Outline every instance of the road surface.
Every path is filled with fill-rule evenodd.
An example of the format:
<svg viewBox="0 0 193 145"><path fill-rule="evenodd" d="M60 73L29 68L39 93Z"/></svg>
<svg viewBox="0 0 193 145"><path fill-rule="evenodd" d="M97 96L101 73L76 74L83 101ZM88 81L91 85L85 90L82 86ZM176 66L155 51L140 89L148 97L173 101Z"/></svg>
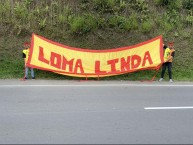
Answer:
<svg viewBox="0 0 193 145"><path fill-rule="evenodd" d="M29 80L25 81L15 80L0 80L0 144L193 144L193 82L179 82L171 83L165 82L161 83L155 82L148 83L144 82L114 81L67 81L45 80Z"/></svg>

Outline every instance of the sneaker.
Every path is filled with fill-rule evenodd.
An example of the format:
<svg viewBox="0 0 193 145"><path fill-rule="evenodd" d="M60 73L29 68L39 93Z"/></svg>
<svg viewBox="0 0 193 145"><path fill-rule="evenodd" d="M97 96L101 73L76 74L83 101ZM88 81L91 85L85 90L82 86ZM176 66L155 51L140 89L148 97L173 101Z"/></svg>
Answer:
<svg viewBox="0 0 193 145"><path fill-rule="evenodd" d="M27 78L28 77L24 77L25 81Z"/></svg>
<svg viewBox="0 0 193 145"><path fill-rule="evenodd" d="M172 83L173 81L174 80L170 79L169 82Z"/></svg>
<svg viewBox="0 0 193 145"><path fill-rule="evenodd" d="M161 78L160 77L159 82L163 81L163 78Z"/></svg>
<svg viewBox="0 0 193 145"><path fill-rule="evenodd" d="M34 78L36 77L32 77L32 80L36 79Z"/></svg>

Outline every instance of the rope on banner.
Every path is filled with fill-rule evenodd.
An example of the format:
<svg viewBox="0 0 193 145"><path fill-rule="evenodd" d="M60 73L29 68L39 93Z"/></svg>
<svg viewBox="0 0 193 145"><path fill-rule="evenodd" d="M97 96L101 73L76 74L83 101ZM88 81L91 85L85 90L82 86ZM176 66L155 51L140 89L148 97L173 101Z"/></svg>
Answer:
<svg viewBox="0 0 193 145"><path fill-rule="evenodd" d="M143 80L140 82L153 82L156 76L160 69L162 65L161 63L157 68L151 80Z"/></svg>

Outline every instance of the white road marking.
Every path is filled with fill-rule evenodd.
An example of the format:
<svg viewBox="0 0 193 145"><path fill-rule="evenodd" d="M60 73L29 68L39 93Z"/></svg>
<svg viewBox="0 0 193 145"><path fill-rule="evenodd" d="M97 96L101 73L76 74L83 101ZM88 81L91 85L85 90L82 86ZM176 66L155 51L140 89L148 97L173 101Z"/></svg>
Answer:
<svg viewBox="0 0 193 145"><path fill-rule="evenodd" d="M180 107L146 107L143 109L148 110L162 110L175 109L193 109L193 106L184 106Z"/></svg>

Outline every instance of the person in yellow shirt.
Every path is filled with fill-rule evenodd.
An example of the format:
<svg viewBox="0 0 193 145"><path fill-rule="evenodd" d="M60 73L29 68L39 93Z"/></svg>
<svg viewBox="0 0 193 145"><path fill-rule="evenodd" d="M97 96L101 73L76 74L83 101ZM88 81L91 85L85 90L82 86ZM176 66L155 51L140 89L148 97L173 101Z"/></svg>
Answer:
<svg viewBox="0 0 193 145"><path fill-rule="evenodd" d="M28 73L29 69L30 69L31 73L32 80L33 79L35 79L34 72L33 68L29 68L27 65L26 67L27 60L28 62L30 48L29 47L29 43L25 42L27 43L24 43L24 46L26 48L22 51L23 53L24 62L25 66L25 74L24 79L28 79Z"/></svg>
<svg viewBox="0 0 193 145"><path fill-rule="evenodd" d="M168 48L166 45L163 46L164 50L164 62L162 66L161 78L159 80L160 82L163 81L164 76L166 68L167 66L168 70L169 78L169 82L173 82L172 77L172 63L175 53L174 47L174 43L172 41L171 43L170 41L169 46Z"/></svg>

